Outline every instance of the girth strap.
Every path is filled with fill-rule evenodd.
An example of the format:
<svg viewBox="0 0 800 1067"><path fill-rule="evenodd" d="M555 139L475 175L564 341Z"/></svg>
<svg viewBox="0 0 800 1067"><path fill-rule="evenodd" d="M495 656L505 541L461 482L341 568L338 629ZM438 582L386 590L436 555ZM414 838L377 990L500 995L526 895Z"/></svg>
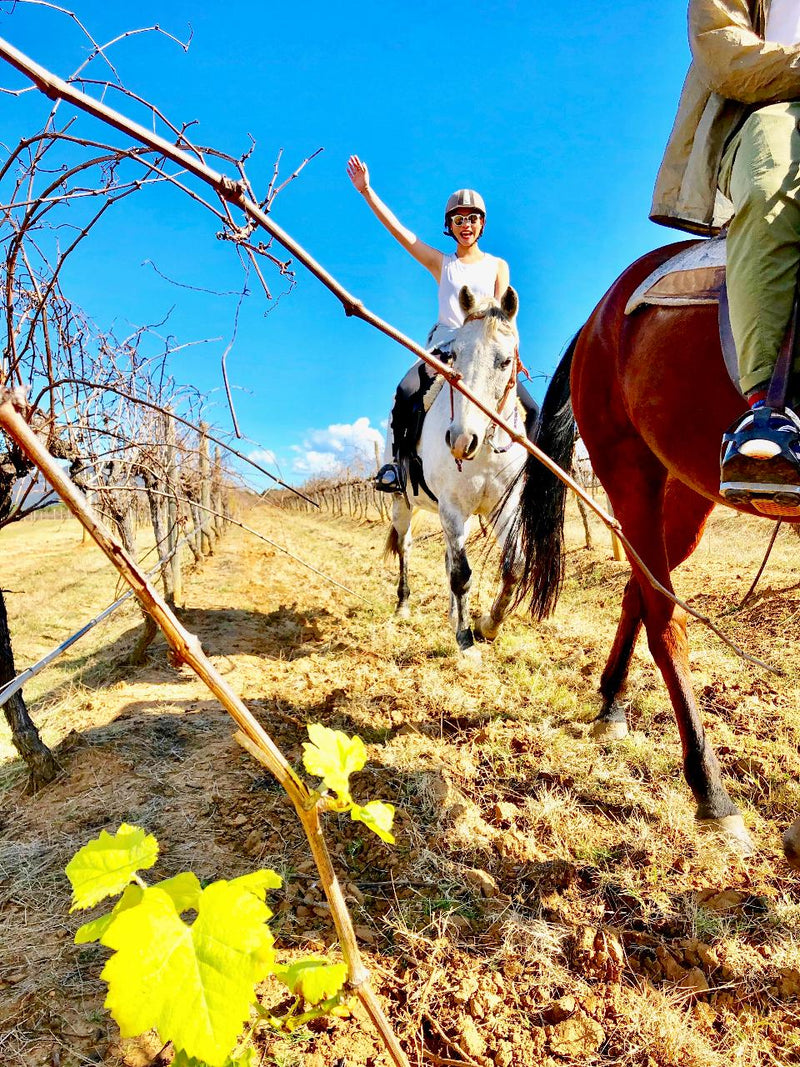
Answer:
<svg viewBox="0 0 800 1067"><path fill-rule="evenodd" d="M786 405L789 379L791 374L797 338L798 314L800 305L798 299L798 293L796 288L790 319L784 337L776 364L771 377L766 400L766 407L775 410L783 410Z"/></svg>

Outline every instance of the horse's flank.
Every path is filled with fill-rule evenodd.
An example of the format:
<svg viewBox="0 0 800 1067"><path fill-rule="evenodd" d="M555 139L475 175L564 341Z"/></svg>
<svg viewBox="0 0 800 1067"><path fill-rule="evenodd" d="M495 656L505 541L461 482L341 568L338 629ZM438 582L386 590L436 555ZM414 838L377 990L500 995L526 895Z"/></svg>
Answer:
<svg viewBox="0 0 800 1067"><path fill-rule="evenodd" d="M671 572L695 550L713 505L726 502L719 495L719 451L723 430L742 412L744 403L726 372L720 346L716 307L654 307L624 315L631 294L657 265L675 252L675 246L655 250L631 266L609 289L577 336L572 357L571 394L576 422L594 468L626 537L647 569L665 589L672 593ZM627 733L627 710L623 695L632 655L643 624L649 648L667 686L679 727L685 776L696 801L698 819L713 823L743 852L750 848L749 836L725 785L718 762L704 728L691 685L685 613L648 581L635 562L625 591L615 639L600 681L602 706L591 732L602 742ZM800 821L789 832L784 849L793 863L800 847ZM551 567L551 576L557 585L558 567Z"/></svg>

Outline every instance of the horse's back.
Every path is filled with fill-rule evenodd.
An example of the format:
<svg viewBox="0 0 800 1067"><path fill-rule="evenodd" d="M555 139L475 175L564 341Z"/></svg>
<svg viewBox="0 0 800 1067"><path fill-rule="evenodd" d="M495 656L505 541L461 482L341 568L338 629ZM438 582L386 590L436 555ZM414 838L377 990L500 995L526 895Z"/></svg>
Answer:
<svg viewBox="0 0 800 1067"><path fill-rule="evenodd" d="M611 286L586 323L574 352L572 386L576 420L599 476L603 480L604 453L617 451L627 443L633 453L637 437L672 475L707 497L718 499L719 449L722 433L741 410L743 402L730 381L721 354L716 305L641 307L626 317L625 308L631 294L652 271L691 242L683 242L655 249L634 262Z"/></svg>

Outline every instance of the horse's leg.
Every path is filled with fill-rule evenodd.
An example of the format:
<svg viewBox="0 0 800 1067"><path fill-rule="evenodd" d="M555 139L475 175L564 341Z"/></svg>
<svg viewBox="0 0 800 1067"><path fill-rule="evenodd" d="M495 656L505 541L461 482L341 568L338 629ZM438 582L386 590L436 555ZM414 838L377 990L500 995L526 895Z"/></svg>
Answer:
<svg viewBox="0 0 800 1067"><path fill-rule="evenodd" d="M481 616L474 626L474 635L477 640L494 641L513 603L515 591L521 579L524 563L518 535L510 553L504 551L501 588L488 614ZM511 532L513 515L519 505L518 498L514 498L513 506L506 505L495 525L494 535L500 545L504 545Z"/></svg>
<svg viewBox="0 0 800 1067"><path fill-rule="evenodd" d="M622 739L628 734L628 725L625 705L619 698L624 689L633 652L641 629L642 619L642 607L638 579L633 575L626 585L622 600L621 613L613 645L601 677L599 689L603 700L603 706L591 729L591 736L602 742Z"/></svg>
<svg viewBox="0 0 800 1067"><path fill-rule="evenodd" d="M628 727L625 705L619 699L625 686L632 656L641 629L642 617L641 596L637 578L632 576L625 588L620 618L614 642L600 681L600 692L603 699L603 707L591 730L592 737L600 741L617 740L627 735ZM700 539L713 503L677 481L669 478L666 488L664 508L664 536L670 572L692 554Z"/></svg>
<svg viewBox="0 0 800 1067"><path fill-rule="evenodd" d="M399 561L399 578L397 590L397 596L396 615L401 618L406 618L410 615L409 600L410 590L408 578L408 567L412 543L411 524L412 512L404 497L396 497L393 503L393 516L392 523L396 549Z"/></svg>
<svg viewBox="0 0 800 1067"><path fill-rule="evenodd" d="M685 612L651 585L636 564L631 565L639 587L643 620L651 653L664 679L675 711L682 746L684 774L697 803L697 818L714 824L745 846L749 846L749 839L741 818L722 781L720 766L705 733L692 690L689 667ZM612 505L627 537L655 578L671 593L672 589L664 523L666 471L641 441L629 440L604 459L615 468L612 477L603 476L604 485L613 486Z"/></svg>
<svg viewBox="0 0 800 1067"><path fill-rule="evenodd" d="M455 633L458 647L462 655L473 659L478 658L478 650L474 648L474 639L470 623L469 610L469 595L472 574L465 550L466 532L465 518L455 508L443 506L440 500L439 513L446 544L446 561L450 590L450 623Z"/></svg>

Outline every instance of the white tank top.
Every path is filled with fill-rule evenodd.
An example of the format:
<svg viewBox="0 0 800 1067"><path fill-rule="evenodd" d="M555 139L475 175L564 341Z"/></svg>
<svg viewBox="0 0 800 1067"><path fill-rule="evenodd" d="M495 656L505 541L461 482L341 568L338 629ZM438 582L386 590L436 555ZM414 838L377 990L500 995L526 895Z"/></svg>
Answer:
<svg viewBox="0 0 800 1067"><path fill-rule="evenodd" d="M473 263L463 263L455 253L444 255L438 293L439 313L438 324L452 328L459 328L464 322L464 313L459 305L458 296L463 285L468 285L472 292L478 297L494 297L498 265L498 258L485 253L482 259Z"/></svg>
<svg viewBox="0 0 800 1067"><path fill-rule="evenodd" d="M765 32L765 39L790 46L800 42L800 0L772 0L769 11Z"/></svg>

